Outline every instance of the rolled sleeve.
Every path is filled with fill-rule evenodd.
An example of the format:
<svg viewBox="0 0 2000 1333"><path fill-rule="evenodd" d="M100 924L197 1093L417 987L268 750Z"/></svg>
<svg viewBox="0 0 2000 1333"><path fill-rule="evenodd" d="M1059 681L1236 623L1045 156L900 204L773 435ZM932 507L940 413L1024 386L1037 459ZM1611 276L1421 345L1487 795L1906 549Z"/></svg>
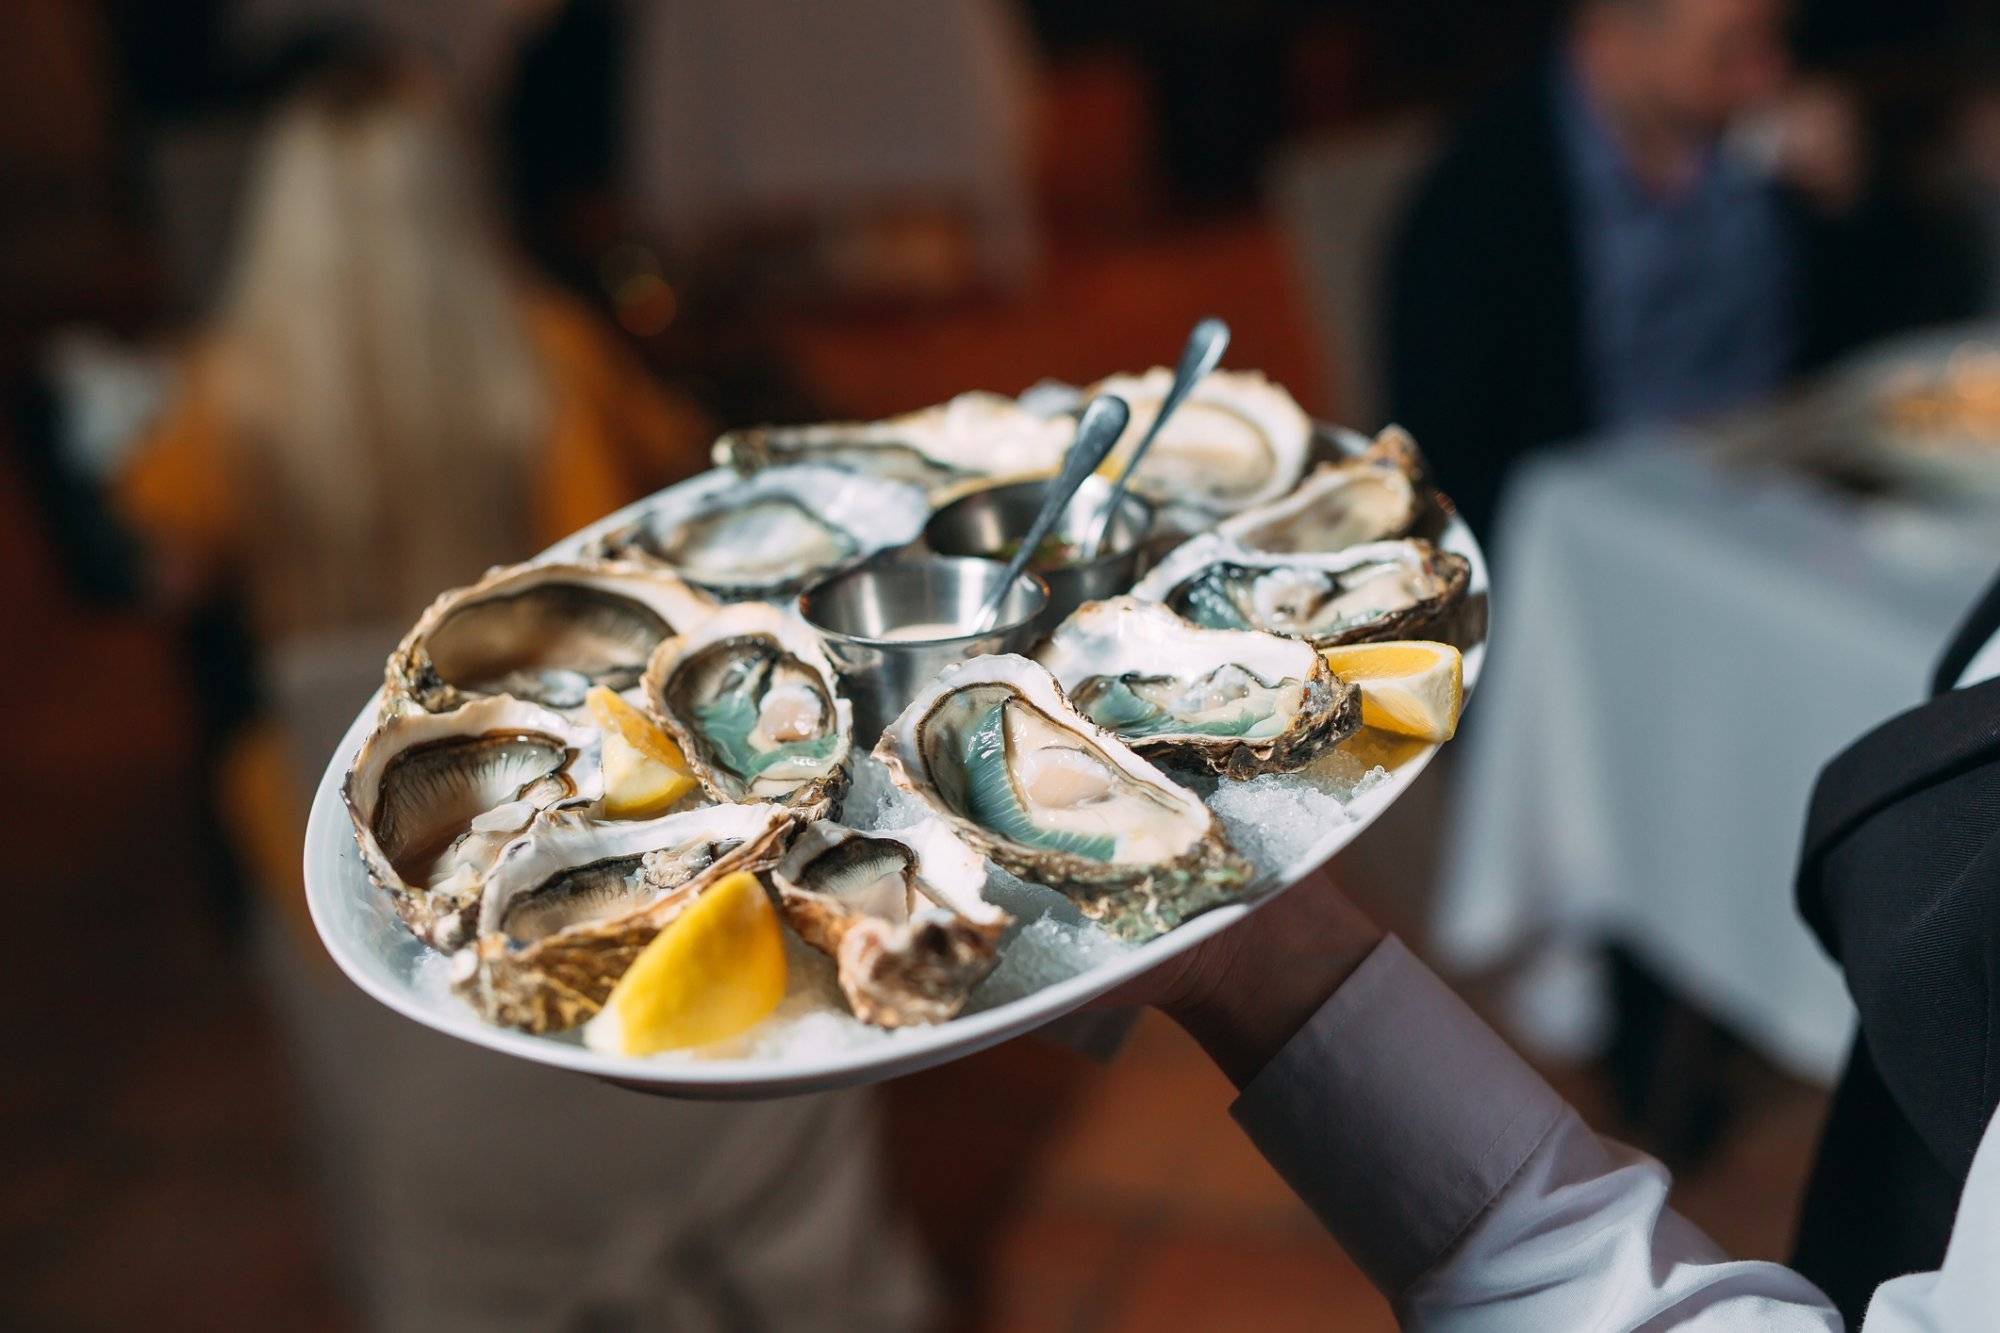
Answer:
<svg viewBox="0 0 2000 1333"><path fill-rule="evenodd" d="M1378 1287L1391 1295L1405 1290L1439 1261L1489 1205L1568 1111L1561 1098L1398 940L1387 938L1244 1090L1231 1111L1250 1138Z"/></svg>

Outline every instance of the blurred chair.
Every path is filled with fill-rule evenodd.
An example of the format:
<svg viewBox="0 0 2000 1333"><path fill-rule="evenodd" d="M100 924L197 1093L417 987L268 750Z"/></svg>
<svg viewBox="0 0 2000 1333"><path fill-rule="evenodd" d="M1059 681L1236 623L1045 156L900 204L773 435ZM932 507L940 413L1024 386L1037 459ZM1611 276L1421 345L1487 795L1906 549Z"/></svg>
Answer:
<svg viewBox="0 0 2000 1333"><path fill-rule="evenodd" d="M1306 304L1321 341L1341 419L1365 430L1379 427L1387 400L1386 369L1380 343L1389 253L1405 199L1432 160L1440 145L1440 124L1429 114L1413 114L1334 139L1297 146L1282 155L1272 173L1270 194L1306 289Z"/></svg>
<svg viewBox="0 0 2000 1333"><path fill-rule="evenodd" d="M913 223L940 214L961 219L970 238L969 266L979 280L1002 288L1020 284L1035 266L1038 242L1026 179L1031 58L1017 13L995 0L855 0L832 6L797 5L787 0L690 1L644 7L633 14L627 179L639 221L681 253L694 253L770 227L802 228L821 247L806 249L836 285L878 286L899 261L922 286L925 272L958 267L926 255L940 248L931 230ZM873 220L893 221L911 219L874 244L865 231Z"/></svg>

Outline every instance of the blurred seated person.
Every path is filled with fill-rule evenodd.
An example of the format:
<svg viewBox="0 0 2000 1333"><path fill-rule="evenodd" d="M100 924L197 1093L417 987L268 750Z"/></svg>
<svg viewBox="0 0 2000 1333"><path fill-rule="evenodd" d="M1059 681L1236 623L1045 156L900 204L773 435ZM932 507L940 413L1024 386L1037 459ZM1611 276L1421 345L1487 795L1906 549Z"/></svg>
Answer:
<svg viewBox="0 0 2000 1333"><path fill-rule="evenodd" d="M1970 258L1871 187L1855 109L1829 86L1794 82L1786 48L1787 0L1581 0L1554 50L1533 75L1466 119L1412 201L1391 264L1387 340L1392 415L1415 432L1471 524L1485 536L1505 468L1536 444L1738 407L1769 394L1795 372L1898 327L1968 314L1977 299Z"/></svg>
<svg viewBox="0 0 2000 1333"><path fill-rule="evenodd" d="M223 301L186 347L183 388L123 477L122 508L150 541L164 593L183 596L221 584L241 591L258 641L265 716L232 749L222 777L257 879L269 892L256 943L281 1034L302 1078L338 1255L365 1323L381 1328L905 1328L919 1323L925 1292L915 1253L885 1214L868 1101L849 1095L747 1105L671 1104L484 1051L407 1022L344 981L322 954L305 917L299 863L310 783L381 679L385 655L433 596L536 549L653 487L702 468L710 431L700 412L661 391L587 311L526 274L495 236L435 81L426 70L372 57L321 71L278 114L261 148Z"/></svg>

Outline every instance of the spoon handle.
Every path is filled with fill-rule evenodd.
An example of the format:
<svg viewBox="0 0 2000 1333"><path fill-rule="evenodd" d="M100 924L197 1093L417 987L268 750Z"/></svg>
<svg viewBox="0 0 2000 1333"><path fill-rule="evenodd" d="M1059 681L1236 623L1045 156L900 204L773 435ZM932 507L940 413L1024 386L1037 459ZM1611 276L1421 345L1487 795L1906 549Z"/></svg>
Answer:
<svg viewBox="0 0 2000 1333"><path fill-rule="evenodd" d="M1129 418L1129 410L1123 399L1108 394L1095 397L1082 412L1077 431L1055 479L1049 484L1042 506L993 593L988 596L968 633L988 633L995 622L1002 602L1084 481L1097 470L1122 434Z"/></svg>
<svg viewBox="0 0 2000 1333"><path fill-rule="evenodd" d="M1229 326L1217 317L1205 317L1193 327L1185 344L1171 385L1149 427L1133 451L1123 470L1114 483L1101 511L1101 518L1086 536L1081 553L1085 559L1095 559L1108 537L1129 485L1146 453L1168 419L1198 382L1214 369L1231 340Z"/></svg>

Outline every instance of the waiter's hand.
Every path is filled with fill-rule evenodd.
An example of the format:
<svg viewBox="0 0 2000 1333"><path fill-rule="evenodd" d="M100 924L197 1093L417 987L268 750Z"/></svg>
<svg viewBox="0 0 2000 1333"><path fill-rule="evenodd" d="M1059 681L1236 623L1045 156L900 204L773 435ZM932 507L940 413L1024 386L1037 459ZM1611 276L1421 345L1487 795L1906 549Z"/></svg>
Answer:
<svg viewBox="0 0 2000 1333"><path fill-rule="evenodd" d="M1240 1088L1249 1081L1380 943L1384 933L1342 893L1324 868L1262 905L1241 923L1106 996L1101 1005L1155 1004L1188 1031Z"/></svg>

